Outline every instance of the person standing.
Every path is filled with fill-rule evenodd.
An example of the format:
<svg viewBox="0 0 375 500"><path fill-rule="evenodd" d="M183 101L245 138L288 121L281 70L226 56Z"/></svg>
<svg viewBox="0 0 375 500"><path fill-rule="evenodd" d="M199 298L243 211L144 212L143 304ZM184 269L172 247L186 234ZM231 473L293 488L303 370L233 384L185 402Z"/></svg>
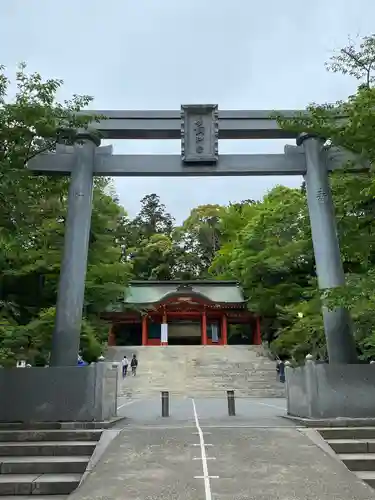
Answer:
<svg viewBox="0 0 375 500"><path fill-rule="evenodd" d="M128 368L129 362L126 356L125 355L122 361L122 375L124 379L126 377Z"/></svg>
<svg viewBox="0 0 375 500"><path fill-rule="evenodd" d="M136 376L136 372L138 364L138 362L137 358L135 354L134 353L131 362L132 375L135 376Z"/></svg>
<svg viewBox="0 0 375 500"><path fill-rule="evenodd" d="M277 368L276 369L278 374L279 380L281 383L285 383L285 365L284 361L280 359L277 364Z"/></svg>
<svg viewBox="0 0 375 500"><path fill-rule="evenodd" d="M78 366L86 366L87 364L83 359L81 355L78 355L78 363L77 361Z"/></svg>

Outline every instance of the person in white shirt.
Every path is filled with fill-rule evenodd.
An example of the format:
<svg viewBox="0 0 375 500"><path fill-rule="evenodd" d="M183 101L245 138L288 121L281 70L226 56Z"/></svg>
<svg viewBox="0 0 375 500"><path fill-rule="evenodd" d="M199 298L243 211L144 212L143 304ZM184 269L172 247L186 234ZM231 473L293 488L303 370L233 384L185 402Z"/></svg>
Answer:
<svg viewBox="0 0 375 500"><path fill-rule="evenodd" d="M129 362L126 356L124 356L124 358L122 360L122 372L123 378L125 378L127 374L127 370L128 368Z"/></svg>

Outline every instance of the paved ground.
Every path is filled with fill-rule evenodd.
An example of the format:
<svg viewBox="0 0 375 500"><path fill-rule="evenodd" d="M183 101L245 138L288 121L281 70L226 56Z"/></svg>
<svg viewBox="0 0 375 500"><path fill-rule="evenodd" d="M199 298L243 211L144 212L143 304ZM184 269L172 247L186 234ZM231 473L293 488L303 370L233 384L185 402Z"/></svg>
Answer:
<svg viewBox="0 0 375 500"><path fill-rule="evenodd" d="M129 401L125 398L119 400L118 411L119 416L126 416L128 420L128 425L136 424L169 425L173 423L181 423L195 425L194 416L192 409L192 399L187 397L176 397L170 396L170 419L161 418L161 399L157 397L145 400L139 400ZM243 423L254 425L281 426L291 426L290 421L279 417L286 414L286 400L281 398L269 399L252 399L236 398L236 415L235 420L236 424ZM202 424L228 424L233 425L233 418L228 416L228 407L226 398L205 398L201 396L194 399L199 419Z"/></svg>
<svg viewBox="0 0 375 500"><path fill-rule="evenodd" d="M339 462L326 453L290 422L280 417L284 412L285 402L281 400L237 400L238 417L226 417L226 400L176 399L171 406L171 418L160 419L160 401L119 402L120 411L131 417L118 425L121 429L87 479L76 492L71 495L70 500L253 500L367 500L375 498L375 492L359 480Z"/></svg>

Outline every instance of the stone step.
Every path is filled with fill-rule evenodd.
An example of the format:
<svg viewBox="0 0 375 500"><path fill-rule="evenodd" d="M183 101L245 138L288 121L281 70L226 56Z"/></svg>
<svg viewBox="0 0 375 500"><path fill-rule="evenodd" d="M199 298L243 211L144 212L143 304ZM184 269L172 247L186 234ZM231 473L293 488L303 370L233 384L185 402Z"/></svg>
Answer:
<svg viewBox="0 0 375 500"><path fill-rule="evenodd" d="M167 383L153 384L149 384L129 386L123 385L120 390L126 393L143 392L157 392L161 390L169 390L170 392L179 391L184 392L195 391L197 390L203 394L207 392L215 392L219 395L224 393L225 394L227 390L235 390L248 393L270 391L285 392L285 384L279 384L274 386L252 387L248 385L242 385L229 384L221 386L217 386L212 384L207 384L189 385L191 384L182 385L174 383L173 384L165 382Z"/></svg>
<svg viewBox="0 0 375 500"><path fill-rule="evenodd" d="M127 397L131 399L137 398L160 397L161 392L167 391L171 397L179 398L184 397L202 398L206 397L210 397L218 399L227 399L227 393L217 393L217 392L186 390L187 391L171 390L168 388L162 388L162 390L134 392L130 394L124 393L120 397ZM251 398L255 399L262 398L281 398L285 397L285 392L267 391L252 392L240 391L235 391L235 398Z"/></svg>
<svg viewBox="0 0 375 500"><path fill-rule="evenodd" d="M124 380L122 384L121 393L134 397L155 397L160 391L167 390L176 397L185 396L195 397L211 395L226 398L226 390L234 390L239 397L285 397L285 388L277 379L275 362L262 355L262 350L254 346L228 346L221 348L214 346L192 346L144 347L130 347L108 348L108 359L120 360L125 353L128 357L133 352L137 353L140 363L138 371L138 377Z"/></svg>
<svg viewBox="0 0 375 500"><path fill-rule="evenodd" d="M0 495L1 499L2 500L67 500L68 496L69 495L36 495L32 494L34 495Z"/></svg>
<svg viewBox="0 0 375 500"><path fill-rule="evenodd" d="M323 438L327 440L346 439L346 440L351 439L375 439L375 427L371 427L333 427L321 428L317 429Z"/></svg>
<svg viewBox="0 0 375 500"><path fill-rule="evenodd" d="M41 474L45 473L52 474L83 474L85 471L91 456L5 456L0 458L0 474Z"/></svg>
<svg viewBox="0 0 375 500"><path fill-rule="evenodd" d="M258 377L237 377L233 376L223 377L214 376L210 374L205 375L201 374L194 376L188 374L184 375L178 374L171 379L171 373L159 374L155 373L155 377L152 373L138 373L136 377L126 377L123 382L129 384L136 384L136 381L147 381L148 383L161 382L167 381L171 383L177 383L181 380L185 380L187 384L195 384L203 382L208 383L213 385L218 383L225 384L229 383L248 384L263 384L276 385L280 383L276 376L260 378Z"/></svg>
<svg viewBox="0 0 375 500"><path fill-rule="evenodd" d="M331 440L327 440L327 442L336 453L346 454L355 453L375 453L375 439L335 439Z"/></svg>
<svg viewBox="0 0 375 500"><path fill-rule="evenodd" d="M215 373L210 371L205 374L203 370L196 373L180 371L174 375L175 379L180 379L197 380L210 378L212 381L216 380L220 380L224 381L229 380L235 380L239 379L257 382L257 381L262 382L266 381L269 382L273 382L278 380L276 373L276 371L269 375L264 375L256 373L252 374L248 373L235 374L227 374ZM170 378L172 369L170 370L157 371L157 367L149 371L138 371L137 377L133 377L129 374L124 380L132 380L147 377L154 380Z"/></svg>
<svg viewBox="0 0 375 500"><path fill-rule="evenodd" d="M0 442L35 441L99 441L103 430L98 429L86 430L40 430L36 431L26 430L0 430Z"/></svg>
<svg viewBox="0 0 375 500"><path fill-rule="evenodd" d="M63 441L50 441L35 442L29 441L31 442L0 442L0 457L5 456L73 456L71 455L80 456L91 456L95 449L97 442L85 441L73 441L69 442Z"/></svg>
<svg viewBox="0 0 375 500"><path fill-rule="evenodd" d="M11 495L32 495L35 499L34 495L68 495L76 488L77 488L81 479L81 474L44 474L40 475L36 474L0 474L0 496Z"/></svg>
<svg viewBox="0 0 375 500"><path fill-rule="evenodd" d="M370 486L374 488L375 488L375 472L373 471L355 471L356 476L366 483Z"/></svg>
<svg viewBox="0 0 375 500"><path fill-rule="evenodd" d="M338 454L338 456L343 463L347 466L349 470L354 471L375 471L375 453L351 453L349 454Z"/></svg>
<svg viewBox="0 0 375 500"><path fill-rule="evenodd" d="M111 423L107 421L87 422L74 422L33 422L29 423L23 422L0 422L0 430L33 430L31 431L40 430L65 430L96 429L101 430L108 427Z"/></svg>
<svg viewBox="0 0 375 500"><path fill-rule="evenodd" d="M216 399L226 401L227 396L222 394L218 395L216 392L210 393L206 393L180 392L174 391L176 392L169 392L170 397L173 402L173 398L179 399L184 398L202 398L200 397ZM153 399L160 398L160 390L155 392L150 392L132 393L128 400ZM265 394L264 392L257 394L250 394L241 392L243 393L235 393L235 397L239 399L257 399L264 398ZM282 393L267 393L267 397L273 399L284 399L286 394ZM128 395L125 394L121 397L125 397Z"/></svg>

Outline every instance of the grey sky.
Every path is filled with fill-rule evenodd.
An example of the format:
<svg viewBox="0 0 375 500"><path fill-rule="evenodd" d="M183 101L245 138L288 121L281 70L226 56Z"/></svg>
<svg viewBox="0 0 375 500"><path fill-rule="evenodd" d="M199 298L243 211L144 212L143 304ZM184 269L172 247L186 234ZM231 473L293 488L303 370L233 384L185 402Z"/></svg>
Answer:
<svg viewBox="0 0 375 500"><path fill-rule="evenodd" d="M375 0L318 0L308 3L295 0L184 0L65 0L61 2L50 0L2 0L2 29L0 33L0 62L12 70L20 60L27 62L30 70L40 72L43 77L62 78L65 82L61 98L68 98L72 93L93 95L95 109L179 109L181 103L217 103L220 109L302 109L310 102L326 102L346 97L355 87L353 80L325 72L324 64L334 49L345 44L349 34L363 36L372 32L375 15ZM200 204L219 203L260 197L277 183L298 187L302 178L276 177L176 179L155 178L116 179L116 187L122 203L132 216L138 210L140 197L155 191L179 222L188 215L190 209ZM179 153L179 141L115 141L115 151L125 153ZM220 153L281 152L285 141L220 141Z"/></svg>

